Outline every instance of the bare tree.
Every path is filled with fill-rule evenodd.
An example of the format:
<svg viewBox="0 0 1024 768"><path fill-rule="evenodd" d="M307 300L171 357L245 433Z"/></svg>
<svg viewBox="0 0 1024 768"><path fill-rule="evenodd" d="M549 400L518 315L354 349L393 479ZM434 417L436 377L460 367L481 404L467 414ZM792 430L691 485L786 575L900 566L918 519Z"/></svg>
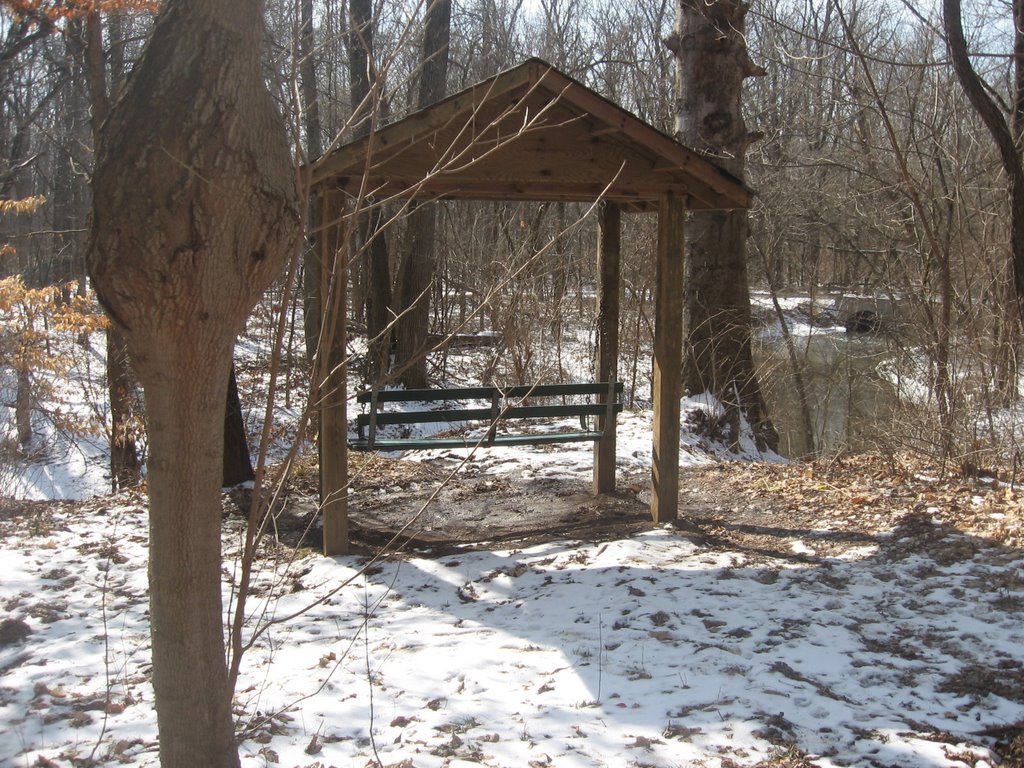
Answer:
<svg viewBox="0 0 1024 768"><path fill-rule="evenodd" d="M711 391L728 409L734 445L739 439L740 414L745 415L761 445L774 448L778 439L766 412L752 359L750 297L746 263L747 211L700 211L690 216L685 268L686 288L685 330L688 349L683 374L685 386L693 393ZM744 157L748 146L757 136L747 131L741 110L741 88L744 78L765 73L749 59L744 38L744 22L749 6L739 0L678 0L675 30L666 42L677 58L677 135L682 143L714 157L720 165L741 180L744 176Z"/></svg>
<svg viewBox="0 0 1024 768"><path fill-rule="evenodd" d="M298 70L306 144L305 149L307 158L311 161L319 158L323 151L322 132L318 87L313 0L300 0L300 25L298 33L298 46L300 58ZM304 334L307 359L311 362L315 356L320 334L320 318L321 268L315 236L311 235L307 238L307 249L303 266L304 310ZM311 201L309 216L310 221L318 221L315 201Z"/></svg>
<svg viewBox="0 0 1024 768"><path fill-rule="evenodd" d="M362 252L363 263L357 269L365 275L366 320L368 341L367 379L376 380L387 372L391 349L392 287L388 245L385 232L380 228L383 213L379 208L375 208L362 218L359 225L359 240L367 246ZM370 0L349 0L349 66L353 129L354 137L359 137L371 132L371 123L378 117L382 101L383 78L376 65L374 43L376 22Z"/></svg>
<svg viewBox="0 0 1024 768"><path fill-rule="evenodd" d="M410 226L412 235L399 272L398 286L401 314L396 332L397 339L395 365L400 374L402 382L409 388L422 388L427 386L426 354L428 347L428 332L430 321L430 290L435 271L436 206L428 204L418 206L411 216ZM426 9L422 47L422 59L417 102L419 108L424 108L441 99L446 93L451 22L451 0L431 0Z"/></svg>
<svg viewBox="0 0 1024 768"><path fill-rule="evenodd" d="M262 79L260 56L263 25L261 0L227 0L214 6L170 0L161 12L143 56L101 130L93 187L93 223L87 263L102 304L123 333L146 396L150 443L150 586L153 671L162 766L238 766L222 628L220 500L224 408L234 339L254 301L277 274L286 256L297 246L301 228L295 179L285 129Z"/></svg>
<svg viewBox="0 0 1024 768"><path fill-rule="evenodd" d="M955 73L971 105L984 124L997 151L1006 181L1010 222L1008 263L1012 275L1017 316L1003 326L1005 338L1001 348L1014 350L1001 356L1013 360L1020 329L1019 323L1024 321L1024 145L1021 132L1024 128L1024 0L1011 0L1013 34L1009 102L1003 102L1002 110L994 95L999 92L984 81L972 64L963 28L960 0L942 0L943 26ZM1005 400L1013 400L1017 394L1016 364L1001 378Z"/></svg>
<svg viewBox="0 0 1024 768"><path fill-rule="evenodd" d="M137 400L134 396L136 382L130 365L126 343L121 328L111 324L106 333L107 389L110 412L110 454L111 486L114 491L138 484L141 477L141 466L136 441ZM86 17L84 40L82 47L84 66L89 89L92 133L94 140L110 110L112 91L116 92L123 84L123 42L118 35L112 35L111 58L113 63L109 87L106 69L103 42L103 22L99 11L94 10Z"/></svg>

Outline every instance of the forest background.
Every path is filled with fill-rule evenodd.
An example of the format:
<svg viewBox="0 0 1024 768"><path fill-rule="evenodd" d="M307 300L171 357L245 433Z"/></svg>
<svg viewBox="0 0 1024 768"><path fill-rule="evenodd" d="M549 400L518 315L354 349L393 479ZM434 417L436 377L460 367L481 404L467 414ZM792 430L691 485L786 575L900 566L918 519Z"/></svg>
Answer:
<svg viewBox="0 0 1024 768"><path fill-rule="evenodd" d="M298 235L298 210L287 180L330 149L536 54L670 135L683 123L679 67L688 43L678 15L700 3L431 2L266 4L267 48L258 58L262 19L210 26L203 4L169 4L137 69L152 79L128 76L151 34L154 5L146 2L49 3L5 1L0 66L4 167L0 169L4 260L2 349L8 406L2 478L14 485L25 467L45 465L59 448L99 439L106 447L113 490L139 484L149 449L151 622L178 629L153 633L153 672L164 764L191 765L187 750L215 754L197 745L192 706L198 691L213 691L210 742L236 761L230 708L244 644L246 585L266 507L260 485L271 445L289 442L292 450L270 476L277 483L312 437L319 373L337 364L320 328L323 266L317 263L317 227L249 318L227 392L224 484L255 478L236 614L228 634L228 667L223 666L219 498L180 505L165 480L192 502L189 470L219 436L220 401L200 398L182 370L159 369L164 338L204 372L205 392L223 393L223 370L203 358L224 360L239 319ZM963 41L960 2L945 0L941 15L905 3L787 3L749 7L723 2L734 23L723 40L745 23L746 122L757 130L717 159L727 166L746 153L747 181L757 193L740 281L688 292L690 350L697 350L694 305L703 302L709 327L728 313L738 285L745 312L747 278L766 295L784 337L786 378L798 395L803 454L816 455L825 445L805 380L810 354L783 307L798 308L808 329L835 325L836 297L869 296L898 308L883 327L864 314L848 330L875 332L885 347L885 375L899 399L868 432L870 446L888 453L909 450L970 470L1017 466L1016 414L1021 307L1024 290L1024 191L1019 124L1024 112L1024 12L1018 4L969 7ZM376 205L360 221L349 268L352 293L343 317L351 325L350 369L364 384L490 381L521 383L578 376L592 336L594 261L593 210L585 205L484 203L411 207ZM118 238L133 225L148 236L179 235L184 188L226 217L254 272L246 285L199 283L221 323L183 315L178 333L146 335L117 315L127 305L160 316L130 291L118 292L101 279L134 271L172 308L196 310L187 293L168 290ZM652 219L633 216L625 229L620 371L631 407L648 404L654 292ZM210 200L211 185L200 184L162 157L143 172L130 128L156 124L161 139L216 134L198 147L241 157L249 173L237 199ZM247 96L225 114L267 117L266 84L289 128L293 169L283 159L284 144L248 144L202 111L170 114L169 103L147 101L139 82L155 82L176 97L208 98L233 80L212 76L225 65ZM723 379L710 367L707 384L724 408L718 428L738 447L745 360ZM199 625L206 651L169 665L156 646ZM195 87L168 74L190 57L167 53L179 43L200 55ZM492 349L469 364L442 343L429 358L419 354L435 338ZM205 600L201 621L188 609L168 622L167 599L181 592ZM728 357L750 342L755 330L744 320L740 341L715 332L703 334ZM155 425L146 439L146 418L121 331L125 331ZM252 212L247 192L281 189L277 208ZM172 530L182 559L170 569L155 535ZM190 334L215 325L219 336L202 354ZM257 465L252 468L244 418L260 434ZM194 590L193 554L202 550L206 591ZM189 696L167 699L185 668L190 668ZM99 287L117 324L106 323L92 295ZM207 533L187 538L186 506ZM154 447L169 427L192 437ZM204 39L235 46L220 62ZM698 283L692 250L687 256L688 286ZM120 179L135 172L138 200ZM187 408L166 393L193 394ZM99 330L106 334L103 354L94 354ZM758 447L772 447L769 431L762 430ZM324 213L303 199L313 222ZM274 420L281 394L287 415ZM261 167L245 162L251 147Z"/></svg>
<svg viewBox="0 0 1024 768"><path fill-rule="evenodd" d="M891 450L909 449L975 466L1013 463L1017 449L1011 405L1016 400L1019 327L1012 262L1008 255L1012 208L997 146L957 83L938 10L897 2L825 2L754 3L747 18L746 38L751 57L766 73L746 81L745 114L754 134L747 158L748 185L757 192L750 218L747 271L752 285L776 299L799 295L805 321L828 325L833 297L842 292L882 297L900 305L899 331L887 340L903 399L885 423L873 425L871 442ZM16 280L4 283L5 463L11 473L27 454L44 455L43 434L100 432L114 448L113 485L132 483L145 459L144 423L117 337L108 343L110 405L105 402L102 370L92 370L93 420L68 419L55 383L75 362L44 343L49 327L101 323L88 287L83 254L89 207L94 121L116 96L152 24L152 3L84 4L4 3L0 119L3 273ZM564 314L588 315L595 270L593 232L585 207L572 204L439 204L426 284L422 282L422 228L417 216L400 216L353 261L351 319L356 329L381 328L380 305L408 306L425 287L430 293L428 326L434 334L488 332L500 338L496 366L517 383L536 379L538 344L561 342ZM414 3L321 2L268 3L265 77L290 124L297 161L310 160L363 129L368 118L383 125L423 104L424 8ZM639 3L485 0L452 5L444 92L452 93L536 54L670 135L676 120L673 57L665 43L676 14L672 2ZM652 333L654 221L630 216L623 234L622 372L631 404L648 400L650 383L638 362L648 356ZM1011 7L981 2L965 9L964 24L974 64L1011 127L1019 114ZM301 275L291 283L279 282L263 306L290 311L284 361L290 377L304 380L315 345L310 328L303 348L303 308L318 289ZM804 404L799 454L814 454L825 440ZM791 343L783 366L801 393L799 343ZM363 360L365 381L381 377L372 350ZM437 381L445 367L434 362L430 377Z"/></svg>

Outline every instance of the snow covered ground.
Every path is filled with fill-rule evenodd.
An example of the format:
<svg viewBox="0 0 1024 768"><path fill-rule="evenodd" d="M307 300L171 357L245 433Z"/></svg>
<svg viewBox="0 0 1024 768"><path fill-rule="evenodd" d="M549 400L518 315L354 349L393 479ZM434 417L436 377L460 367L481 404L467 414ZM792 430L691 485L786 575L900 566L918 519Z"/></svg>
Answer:
<svg viewBox="0 0 1024 768"><path fill-rule="evenodd" d="M327 558L267 544L250 626L313 606L300 616L269 628L246 658L237 699L245 767L477 766L586 768L601 766L996 766L985 730L1024 719L1024 553L951 531L947 546L914 552L898 545L899 530L833 557L805 563L698 545L671 529L659 529L628 539L595 544L564 540L531 547L384 562L360 574L361 558ZM39 505L0 515L0 605L0 766L44 766L158 764L146 615L146 519L144 499L123 495L72 506ZM557 451L545 450L488 465L488 473L513 477L560 463ZM622 444L650 442L644 419L629 419ZM238 529L230 520L225 531L226 551L237 549ZM226 568L225 595L234 578Z"/></svg>
<svg viewBox="0 0 1024 768"><path fill-rule="evenodd" d="M581 768L631 766L995 766L995 729L1024 721L1024 552L936 525L940 547L903 546L899 529L830 557L793 558L696 543L670 527L608 542L557 541L524 548L388 561L362 572L365 559L327 558L266 542L248 630L308 608L297 617L269 627L245 659L236 698L243 765L305 768L477 766ZM0 503L0 766L158 765L147 620L145 498L125 493L78 502ZM30 498L86 498L104 490L105 447L99 438L87 447L26 465L14 495ZM489 451L473 468L514 485L531 476L590 480L589 445ZM623 413L619 435L619 469L636 473L650 463L650 413ZM701 463L723 447L683 429L683 461ZM238 550L238 522L225 521L225 551ZM226 601L236 576L230 559L224 572ZM811 537L793 541L793 552L811 553ZM96 411L96 397L81 396L81 413ZM753 446L745 443L741 456L764 459ZM714 408L695 399L686 408Z"/></svg>

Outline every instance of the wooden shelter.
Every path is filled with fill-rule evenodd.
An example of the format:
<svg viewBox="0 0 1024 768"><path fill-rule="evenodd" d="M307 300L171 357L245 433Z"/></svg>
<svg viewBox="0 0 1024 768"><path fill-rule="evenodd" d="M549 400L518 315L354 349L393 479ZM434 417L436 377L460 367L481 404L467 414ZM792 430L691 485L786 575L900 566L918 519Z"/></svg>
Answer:
<svg viewBox="0 0 1024 768"><path fill-rule="evenodd" d="M659 218L656 257L656 314L654 348L654 423L651 514L655 522L675 519L678 509L683 289L683 210L748 208L751 196L742 184L718 166L541 60L530 60L326 154L309 169L322 218L321 249L325 269L345 270L347 262L345 211L362 206L367 199L559 201L600 202L597 257L600 277L598 300L598 381L615 380L618 354L620 228L621 212L656 211ZM331 322L333 355L324 356L321 402L321 492L324 516L324 545L326 554L344 553L348 546L346 491L347 471L344 323ZM615 438L595 443L594 492L614 490ZM323 297L325 328L344 306L344 279L332 295Z"/></svg>

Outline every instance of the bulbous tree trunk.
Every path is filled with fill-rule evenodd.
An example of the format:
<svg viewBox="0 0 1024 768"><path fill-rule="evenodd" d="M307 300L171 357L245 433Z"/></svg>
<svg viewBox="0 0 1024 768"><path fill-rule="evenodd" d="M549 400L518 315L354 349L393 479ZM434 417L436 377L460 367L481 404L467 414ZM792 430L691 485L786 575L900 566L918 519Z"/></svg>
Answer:
<svg viewBox="0 0 1024 768"><path fill-rule="evenodd" d="M255 300L278 273L287 255L297 246L301 228L296 187L285 129L262 79L260 63L264 8L259 0L222 0L218 4L167 0L144 53L101 130L93 182L94 211L87 265L101 302L122 332L145 395L149 422L150 586L153 676L160 742L160 757L163 768L238 765L222 628L220 506L224 411L233 342Z"/></svg>
<svg viewBox="0 0 1024 768"><path fill-rule="evenodd" d="M687 223L685 335L687 346L683 375L684 386L694 393L711 391L727 409L734 445L738 443L740 414L745 415L761 447L776 448L778 437L766 413L752 358L750 297L746 263L747 211L694 211ZM741 109L742 81L747 77L764 73L749 60L743 33L748 5L740 0L677 0L676 27L666 43L675 55L677 66L677 134L681 143L706 154L739 179L744 179L744 153L755 136L747 132Z"/></svg>

